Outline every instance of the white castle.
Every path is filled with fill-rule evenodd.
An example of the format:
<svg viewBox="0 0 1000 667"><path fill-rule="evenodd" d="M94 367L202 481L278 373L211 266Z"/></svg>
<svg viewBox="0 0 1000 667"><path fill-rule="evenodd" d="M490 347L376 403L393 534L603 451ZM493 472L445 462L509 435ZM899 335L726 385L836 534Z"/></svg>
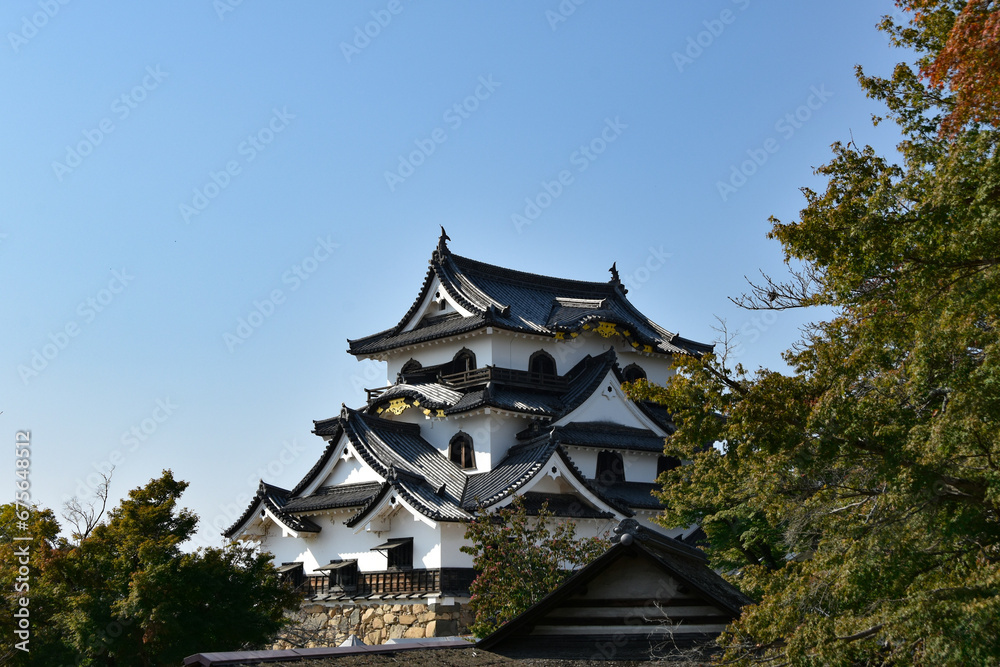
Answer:
<svg viewBox="0 0 1000 667"><path fill-rule="evenodd" d="M355 409L344 406L337 416L315 422L314 433L326 443L318 460L295 487L289 491L263 482L247 510L224 534L229 538L258 540L274 557L282 574L306 589L313 600L347 603L363 599L419 600L423 603L453 604L465 601L473 574L471 556L462 552L466 523L478 509L505 506L518 494L532 511L547 501L549 511L576 523L578 536L602 535L628 517L647 527L661 508L651 493L659 473L680 463L663 455L663 440L673 427L663 407L626 398L621 383L641 378L662 384L671 376L673 355L701 355L712 346L681 338L650 321L630 303L614 266L608 283L553 278L490 265L451 254L444 229L418 296L394 328L348 342L353 356L387 362L389 386L367 390L367 403ZM694 528L667 533L684 540Z"/></svg>

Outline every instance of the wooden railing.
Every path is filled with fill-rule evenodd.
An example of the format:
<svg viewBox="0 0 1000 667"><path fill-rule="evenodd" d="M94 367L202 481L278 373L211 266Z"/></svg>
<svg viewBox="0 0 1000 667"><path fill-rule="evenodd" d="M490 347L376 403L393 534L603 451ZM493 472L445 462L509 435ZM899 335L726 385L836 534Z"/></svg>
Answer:
<svg viewBox="0 0 1000 667"><path fill-rule="evenodd" d="M299 587L308 596L327 594L340 594L355 597L364 597L376 595L427 593L439 593L445 595L464 596L468 595L468 588L475 576L473 568L444 568L442 569L417 569L394 571L360 572L356 573L356 585L352 587L331 586L331 575L304 575Z"/></svg>
<svg viewBox="0 0 1000 667"><path fill-rule="evenodd" d="M481 385L491 381L501 385L539 390L564 391L568 388L568 382L564 376L560 376L530 371L517 370L492 366L486 366L481 368L440 376L441 382L455 388L464 388Z"/></svg>
<svg viewBox="0 0 1000 667"><path fill-rule="evenodd" d="M536 372L510 369L493 366L486 366L481 368L438 376L438 381L452 388L461 389L484 385L491 381L504 386L546 391L563 392L568 389L568 382L564 376L560 376ZM394 385L365 390L368 402L378 398L382 394Z"/></svg>

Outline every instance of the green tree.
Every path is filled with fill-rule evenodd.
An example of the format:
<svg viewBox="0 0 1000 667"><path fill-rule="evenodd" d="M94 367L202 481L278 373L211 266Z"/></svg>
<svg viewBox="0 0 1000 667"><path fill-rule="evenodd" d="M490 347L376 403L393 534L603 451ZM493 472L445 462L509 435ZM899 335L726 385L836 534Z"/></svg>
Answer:
<svg viewBox="0 0 1000 667"><path fill-rule="evenodd" d="M129 493L129 497L75 546L62 543L43 564L32 587L32 623L35 630L50 629L58 641L31 645L31 654L20 657L24 665L177 665L188 655L207 650L232 650L265 646L285 623L284 610L297 608L300 598L280 582L268 555L241 543L184 553L180 548L195 532L198 517L176 505L187 485L167 471L159 478ZM43 528L53 537L58 528L49 511Z"/></svg>
<svg viewBox="0 0 1000 667"><path fill-rule="evenodd" d="M60 557L66 543L58 538L59 526L51 510L11 503L0 505L0 583L3 593L0 606L0 635L4 639L0 650L0 664L20 663L27 664L32 654L49 656L52 664L70 663L73 655L62 643L58 630L47 622L60 607L60 601L51 595L51 590L40 584L42 576L52 561ZM28 624L28 628L20 628L22 618ZM18 629L29 634L17 635ZM22 599L28 601L27 605L20 605ZM28 615L15 617L16 612Z"/></svg>
<svg viewBox="0 0 1000 667"><path fill-rule="evenodd" d="M469 631L482 638L491 633L555 589L576 569L585 565L604 552L609 545L608 540L596 537L576 539L574 522L554 518L545 503L537 513L529 513L521 496L515 495L511 504L491 512L484 512L468 523L465 537L473 542L471 546L463 546L461 551L473 555L477 576L471 587L470 605L475 613L475 621Z"/></svg>
<svg viewBox="0 0 1000 667"><path fill-rule="evenodd" d="M992 665L1000 662L1000 415L1000 136L972 87L939 86L922 77L941 54L963 9L984 3L928 0L897 3L918 13L907 25L884 24L899 45L916 50L918 62L898 65L888 79L857 73L868 95L883 101L902 134L899 165L853 144L834 144L832 161L817 171L827 180L825 193L803 190L807 203L797 222L772 221L771 238L780 241L796 276L787 282L764 281L739 300L746 307L780 309L822 305L832 307L834 316L807 329L804 339L786 354L792 374L728 368L723 356L683 361L680 374L667 387L635 386L634 396L658 399L670 407L680 428L668 441L666 452L693 462L662 477L668 526L700 521L709 537L708 551L716 565L739 568L736 582L761 603L748 608L723 638L727 660L746 663L817 665L885 664ZM952 114L960 102L972 106L958 122ZM723 443L706 451L705 442Z"/></svg>

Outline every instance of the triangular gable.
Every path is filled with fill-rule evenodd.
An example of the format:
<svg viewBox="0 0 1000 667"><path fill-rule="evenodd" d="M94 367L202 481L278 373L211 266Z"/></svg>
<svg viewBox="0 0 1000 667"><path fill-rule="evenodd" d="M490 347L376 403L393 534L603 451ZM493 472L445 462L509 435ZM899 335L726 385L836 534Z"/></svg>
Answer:
<svg viewBox="0 0 1000 667"><path fill-rule="evenodd" d="M398 333L410 331L417 327L425 317L435 317L455 313L463 317L470 317L476 314L461 305L442 284L440 278L435 274L430 281L426 281L416 301L416 306L396 328Z"/></svg>
<svg viewBox="0 0 1000 667"><path fill-rule="evenodd" d="M649 548L642 545L634 532L623 535L600 557L574 574L558 588L524 612L478 643L481 648L509 656L608 659L650 659L654 651L668 645L680 647L708 643L739 615L739 607L752 602L711 570L699 552L657 533ZM634 521L626 520L616 529L617 533ZM637 531L647 539L655 531ZM654 550L653 543L663 548Z"/></svg>
<svg viewBox="0 0 1000 667"><path fill-rule="evenodd" d="M610 368L605 375L602 383L579 405L553 422L554 426L564 426L572 422L613 422L623 426L648 430L660 436L666 437L666 431L636 404L626 396L621 388L621 382L614 370Z"/></svg>
<svg viewBox="0 0 1000 667"><path fill-rule="evenodd" d="M564 493L568 491L580 497L586 503L600 511L609 514L618 521L633 514L624 506L612 505L594 490L569 458L561 447L556 446L540 465L536 465L530 473L513 482L507 491L482 507L502 507L513 501L513 495L531 492L552 493Z"/></svg>
<svg viewBox="0 0 1000 667"><path fill-rule="evenodd" d="M319 488L338 484L374 481L384 481L384 477L372 468L359 456L346 433L341 432L335 443L332 440L329 455L325 457L321 467L312 474L312 480L300 489L296 487L297 492L293 497L303 497L315 493ZM345 474L342 470L343 465L349 467L354 474L350 472Z"/></svg>

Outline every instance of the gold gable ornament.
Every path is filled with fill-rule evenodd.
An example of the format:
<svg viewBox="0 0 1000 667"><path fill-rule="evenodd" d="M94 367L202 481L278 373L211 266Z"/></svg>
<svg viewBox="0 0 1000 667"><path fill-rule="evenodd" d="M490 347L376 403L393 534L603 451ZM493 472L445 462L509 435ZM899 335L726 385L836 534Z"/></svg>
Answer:
<svg viewBox="0 0 1000 667"><path fill-rule="evenodd" d="M619 333L618 332L615 323L605 322L600 322L598 326L595 328L595 332L605 338L609 338Z"/></svg>
<svg viewBox="0 0 1000 667"><path fill-rule="evenodd" d="M404 397L390 400L389 406L385 410L397 416L401 414L408 406Z"/></svg>

